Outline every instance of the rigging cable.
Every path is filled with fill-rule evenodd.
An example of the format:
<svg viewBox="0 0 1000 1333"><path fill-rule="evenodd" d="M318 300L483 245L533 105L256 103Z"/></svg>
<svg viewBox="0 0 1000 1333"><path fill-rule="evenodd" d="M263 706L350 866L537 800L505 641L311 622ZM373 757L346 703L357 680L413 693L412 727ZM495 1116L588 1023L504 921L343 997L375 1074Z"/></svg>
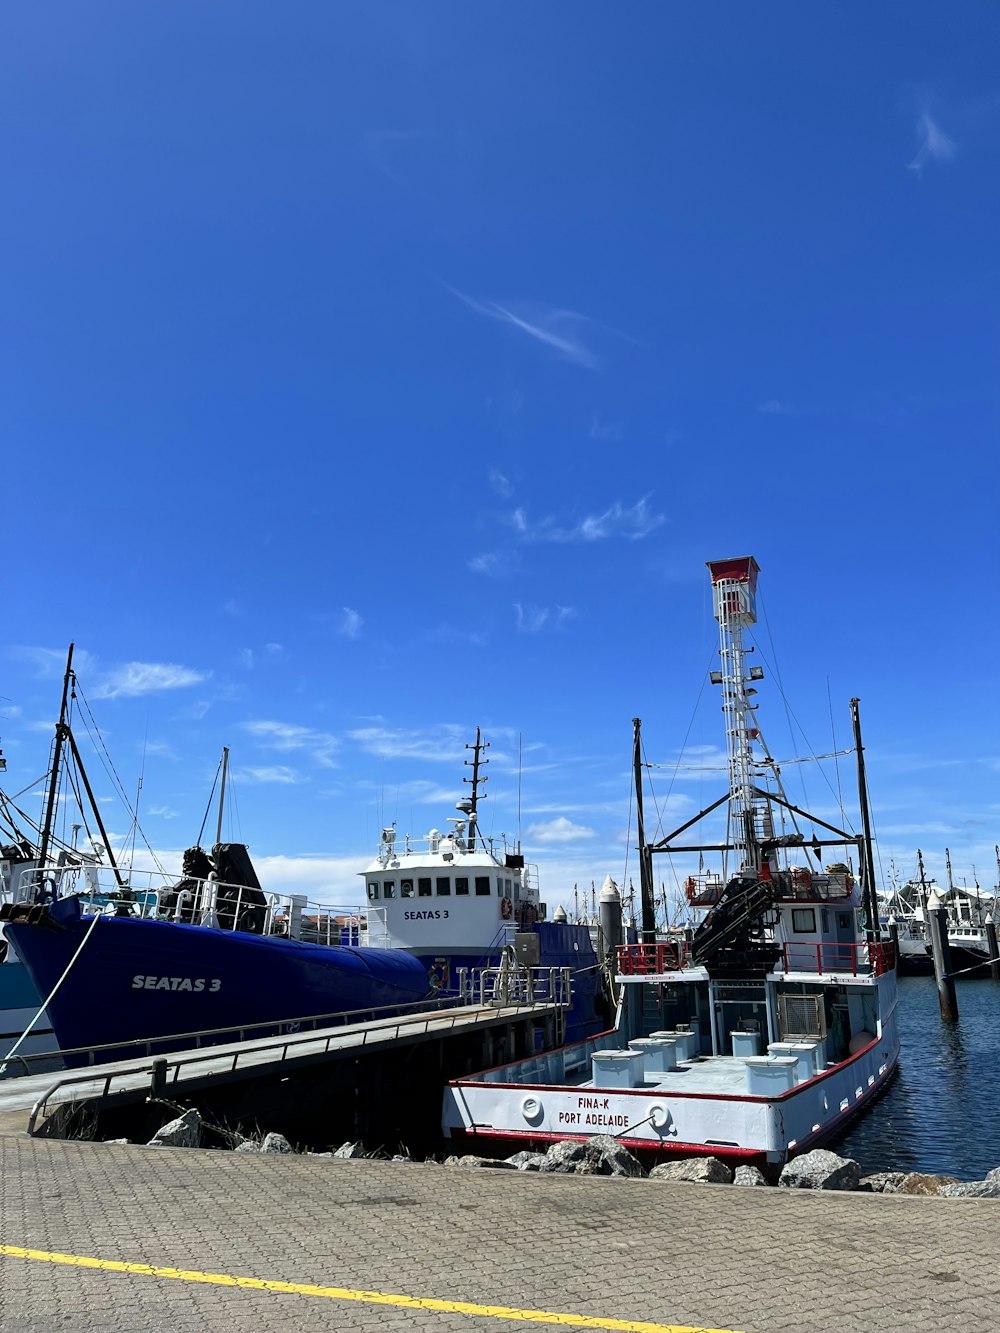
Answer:
<svg viewBox="0 0 1000 1333"><path fill-rule="evenodd" d="M628 809L625 844L625 859L622 878L622 888L624 886L628 872L628 868L631 834L632 807L634 794L633 787L633 781L630 774L628 789Z"/></svg>
<svg viewBox="0 0 1000 1333"><path fill-rule="evenodd" d="M221 771L222 763L222 756L220 756L214 780L210 791L203 818L196 841L196 846L200 847L208 817L213 803L214 795Z"/></svg>
<svg viewBox="0 0 1000 1333"><path fill-rule="evenodd" d="M834 752L837 789L841 823L846 824L846 815L843 798L839 762L836 762L836 737L834 716L832 704L832 696L829 676L827 677L828 706L830 715L831 733L831 738L835 748Z"/></svg>
<svg viewBox="0 0 1000 1333"><path fill-rule="evenodd" d="M817 756L803 728L785 695L781 685L777 667L773 667L778 687L786 712L794 721L800 733L805 744L810 752L810 759L820 759L828 757L835 757L834 755L824 756ZM832 795L836 801L837 795L824 769L820 771ZM755 640L755 645L761 653L762 658L766 665L771 666L759 644ZM845 823L847 828L854 832L853 827L848 818L845 814ZM853 750L839 752L843 754L854 752ZM800 760L787 761L790 762L806 762Z"/></svg>
<svg viewBox="0 0 1000 1333"><path fill-rule="evenodd" d="M149 842L143 829L138 823L138 812L132 808L131 802L116 771L87 699L74 673L74 699L79 694L80 700L93 725L99 747L84 716L84 725L91 742L107 773L116 787L124 805L135 822L145 847L149 853L158 872L162 875L166 874L158 855Z"/></svg>
<svg viewBox="0 0 1000 1333"><path fill-rule="evenodd" d="M794 716L782 682L780 669L778 665L776 648L770 624L765 601L763 597L758 597L759 603L762 611L770 649L773 660L773 668L775 679L784 707L792 748L795 749L795 737L792 723L794 719L797 726L799 721ZM800 778L803 806L808 808L809 800L804 777ZM758 651L764 653L752 631L751 636ZM811 752L813 747L806 741L808 747Z"/></svg>
<svg viewBox="0 0 1000 1333"><path fill-rule="evenodd" d="M772 763L782 768L792 765L817 762L855 753L853 747L818 755L811 755L776 761L768 755L767 761L754 761L756 765L770 769ZM669 765L650 762L647 766L652 769L667 769L702 772L728 772L728 767L720 765Z"/></svg>

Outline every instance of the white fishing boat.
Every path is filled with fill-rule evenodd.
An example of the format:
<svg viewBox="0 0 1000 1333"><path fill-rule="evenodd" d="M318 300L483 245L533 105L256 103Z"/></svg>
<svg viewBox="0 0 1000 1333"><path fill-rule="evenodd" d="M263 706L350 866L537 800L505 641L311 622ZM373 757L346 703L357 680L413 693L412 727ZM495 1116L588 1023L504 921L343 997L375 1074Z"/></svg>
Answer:
<svg viewBox="0 0 1000 1333"><path fill-rule="evenodd" d="M746 557L710 563L722 669L710 673L723 692L729 792L665 838L648 844L643 834L638 729L636 721L636 768L644 942L617 948L618 1018L613 1028L592 1038L451 1081L444 1092L443 1132L466 1152L509 1152L519 1147L544 1149L554 1141L609 1133L640 1157L708 1155L770 1167L833 1138L886 1087L898 1063L895 950L879 927L857 699L852 706L863 834L855 834L797 808L784 794L779 767L763 744L753 696L764 672L748 662L747 632L756 620L757 562ZM710 850L723 856L722 873L690 885L691 902L704 897L709 910L688 946L655 942L652 863L654 853L704 854ZM683 835L724 807L728 815L722 842L688 844ZM832 846L845 848L858 867L836 860L819 872L806 863L809 854L820 860Z"/></svg>

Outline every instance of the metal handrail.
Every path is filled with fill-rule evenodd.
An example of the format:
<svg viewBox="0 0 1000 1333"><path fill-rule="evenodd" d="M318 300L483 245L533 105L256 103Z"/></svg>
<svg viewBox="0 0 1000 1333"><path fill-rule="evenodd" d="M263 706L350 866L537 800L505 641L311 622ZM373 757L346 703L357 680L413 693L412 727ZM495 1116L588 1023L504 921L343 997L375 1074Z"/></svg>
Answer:
<svg viewBox="0 0 1000 1333"><path fill-rule="evenodd" d="M103 1079L103 1097L107 1097L113 1080L148 1073L165 1089L168 1068L171 1072L171 1082L176 1086L181 1068L222 1060L222 1056L217 1049L199 1050L197 1054L174 1053L157 1057L147 1066L141 1065L136 1068L109 1070ZM416 1024L423 1020L423 1036L430 1033L432 1022L438 1031L452 1031L467 1014L468 1008L501 1007L495 1004L487 1006L465 1006L444 1010L410 1014L397 1019L393 1028L386 1019L386 1025L375 1029L364 1027L360 1029L361 1047L369 1045L368 1037L397 1040L405 1026L409 1035L414 1033ZM257 1057L280 1050L280 1062L284 1064L293 1048L318 1041L315 1032L277 1039L271 1044L232 1052L228 1072L234 1073L240 1065L241 1056ZM32 1135L37 1119L53 1096L62 1089L95 1082L99 1076L94 1073L81 1073L60 1078L35 1101L29 1117L27 1132ZM514 1007L527 1009L564 1007L568 999L547 998L519 1003ZM332 1043L344 1035L345 1025L340 1025L336 1031L328 1033L318 1054L328 1054ZM532 970L568 974L568 969L532 969Z"/></svg>
<svg viewBox="0 0 1000 1333"><path fill-rule="evenodd" d="M662 941L655 943L619 945L616 951L616 965L619 976L654 975L681 970L687 963L689 956L688 946L685 941L673 942Z"/></svg>
<svg viewBox="0 0 1000 1333"><path fill-rule="evenodd" d="M854 976L863 975L877 977L895 967L895 951L891 941L877 941L855 944L828 941L822 942L797 941L783 944L783 971L787 975L797 972L819 975L849 973Z"/></svg>
<svg viewBox="0 0 1000 1333"><path fill-rule="evenodd" d="M220 889L231 891L237 896L235 902L225 904L224 911L236 919L248 907L258 904L245 902L248 886L221 880L146 869L128 871L128 886L124 891L117 882L102 888L97 877L112 874L110 867L89 863L85 866L49 864L22 874L18 890L34 892L62 883L65 878L75 879L84 868L87 872L86 887L59 896L78 897L82 904L97 907L101 912L122 903L138 909L134 914L144 919L178 920L189 911L202 922L220 909L217 900ZM342 926L332 924L337 917L348 917L357 929L364 920L368 909L365 905L346 906L308 901L303 894L263 892L266 899L264 933L271 933L271 926L286 926L294 909L300 909L305 929L299 932L308 940L328 944L340 942ZM194 889L184 889L169 918L164 916L160 907L160 894L176 889L182 880L195 885ZM315 929L309 918L316 919Z"/></svg>
<svg viewBox="0 0 1000 1333"><path fill-rule="evenodd" d="M99 1063L94 1057L104 1052L134 1049L134 1055L123 1055L121 1059L137 1058L142 1055L154 1055L153 1048L168 1043L194 1040L196 1049L200 1049L203 1038L229 1036L235 1041L254 1040L253 1034L258 1031L265 1036L274 1028L309 1023L314 1031L322 1022L343 1026L362 1021L361 1015L371 1015L370 1021L379 1021L379 1016L386 1017L398 1015L406 1011L423 1012L431 1008L442 1009L456 1006L463 1001L459 995L441 995L419 1001L351 1010L340 1010L300 1017L278 1018L242 1026L194 1030L141 1039L127 1039L96 1045L23 1055L17 1054L2 1059L18 1061L26 1065L30 1062L42 1063L55 1057L88 1056L88 1064L93 1066Z"/></svg>

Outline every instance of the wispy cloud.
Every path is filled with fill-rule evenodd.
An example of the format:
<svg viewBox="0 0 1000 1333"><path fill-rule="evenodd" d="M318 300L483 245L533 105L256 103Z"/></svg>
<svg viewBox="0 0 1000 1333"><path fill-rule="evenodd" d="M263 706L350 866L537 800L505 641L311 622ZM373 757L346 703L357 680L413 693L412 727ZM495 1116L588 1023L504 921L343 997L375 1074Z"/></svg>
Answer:
<svg viewBox="0 0 1000 1333"><path fill-rule="evenodd" d="M243 723L243 729L256 739L263 747L282 752L304 752L316 763L323 767L336 767L335 757L340 747L340 742L335 736L299 725L270 720L255 720Z"/></svg>
<svg viewBox="0 0 1000 1333"><path fill-rule="evenodd" d="M483 574L490 578L499 579L507 576L516 571L520 563L516 553L508 551L486 552L471 558L467 563L467 567L470 571Z"/></svg>
<svg viewBox="0 0 1000 1333"><path fill-rule="evenodd" d="M240 766L235 775L238 780L264 784L295 785L303 780L302 775L287 766L277 765L276 766L254 767Z"/></svg>
<svg viewBox="0 0 1000 1333"><path fill-rule="evenodd" d="M953 159L957 151L955 142L944 132L926 109L919 114L917 125L919 144L916 154L906 167L920 177L927 162L946 163Z"/></svg>
<svg viewBox="0 0 1000 1333"><path fill-rule="evenodd" d="M39 678L47 679L61 677L65 671L68 650L65 648L55 649L33 646L13 646L8 651L8 655L13 659L29 665ZM73 670L89 675L96 667L96 659L85 650L74 648Z"/></svg>
<svg viewBox="0 0 1000 1333"><path fill-rule="evenodd" d="M364 622L360 614L351 608L343 607L340 628L340 633L345 637L355 640L360 636Z"/></svg>
<svg viewBox="0 0 1000 1333"><path fill-rule="evenodd" d="M602 422L597 414L593 415L589 432L589 438L605 442L619 442L623 438L624 430L622 423L610 422Z"/></svg>
<svg viewBox="0 0 1000 1333"><path fill-rule="evenodd" d="M434 728L409 731L378 726L360 728L349 732L347 736L367 752L387 759L411 759L434 762L446 761L452 763L464 761L468 729L452 724L442 724Z"/></svg>
<svg viewBox="0 0 1000 1333"><path fill-rule="evenodd" d="M559 629L576 616L575 608L558 606L551 608L528 604L514 603L516 627L519 632L532 634L541 632L546 629Z"/></svg>
<svg viewBox="0 0 1000 1333"><path fill-rule="evenodd" d="M428 641L442 643L463 644L479 648L485 647L489 641L488 636L483 632L458 626L448 622L441 622L430 629L427 634Z"/></svg>
<svg viewBox="0 0 1000 1333"><path fill-rule="evenodd" d="M512 484L507 477L495 468L490 471L489 478L489 483L494 492L502 497L507 498L512 494L513 490Z"/></svg>
<svg viewBox="0 0 1000 1333"><path fill-rule="evenodd" d="M776 399L771 399L757 405L756 410L760 413L770 415L774 415L789 416L794 414L795 409L788 404Z"/></svg>
<svg viewBox="0 0 1000 1333"><path fill-rule="evenodd" d="M179 812L168 806L162 805L153 805L148 808L147 814L153 817L172 819L178 817Z"/></svg>
<svg viewBox="0 0 1000 1333"><path fill-rule="evenodd" d="M459 786L461 779L459 775L455 786L450 787L425 780L406 782L385 789L385 804L402 807L408 805L434 805L447 810L453 807L461 791ZM366 784L370 787L374 790L374 784Z"/></svg>
<svg viewBox="0 0 1000 1333"><path fill-rule="evenodd" d="M183 719L188 719L196 721L201 721L211 709L213 701L208 699L201 699L194 702L180 711L177 716Z"/></svg>
<svg viewBox="0 0 1000 1333"><path fill-rule="evenodd" d="M93 692L93 697L112 700L124 697L132 697L184 688L204 682L210 674L176 664L130 662L105 675Z"/></svg>
<svg viewBox="0 0 1000 1333"><path fill-rule="evenodd" d="M529 825L526 830L526 840L544 845L561 844L596 837L596 831L584 825L576 824L564 817L558 817L553 820Z"/></svg>
<svg viewBox="0 0 1000 1333"><path fill-rule="evenodd" d="M490 301L482 302L445 283L446 288L458 299L476 312L514 328L553 351L562 359L595 370L601 363L600 359L584 340L584 333L595 325L595 321L574 311L558 308L519 304L518 310Z"/></svg>
<svg viewBox="0 0 1000 1333"><path fill-rule="evenodd" d="M174 761L178 760L179 756L174 747L167 742L161 741L146 741L143 746L143 750L146 755L161 757Z"/></svg>
<svg viewBox="0 0 1000 1333"><path fill-rule="evenodd" d="M239 663L242 668L248 671L252 670L254 665L254 651L250 648L242 648L239 654Z"/></svg>
<svg viewBox="0 0 1000 1333"><path fill-rule="evenodd" d="M619 536L627 540L640 540L648 536L665 522L665 516L652 510L647 495L629 507L617 501L600 514L586 516L567 526L551 515L532 523L525 508L519 507L508 516L508 521L524 541L562 543L595 542Z"/></svg>
<svg viewBox="0 0 1000 1333"><path fill-rule="evenodd" d="M397 185L407 186L411 183L404 168L409 167L412 172L412 147L426 136L423 130L410 128L401 130L371 130L364 135L364 144L373 166Z"/></svg>

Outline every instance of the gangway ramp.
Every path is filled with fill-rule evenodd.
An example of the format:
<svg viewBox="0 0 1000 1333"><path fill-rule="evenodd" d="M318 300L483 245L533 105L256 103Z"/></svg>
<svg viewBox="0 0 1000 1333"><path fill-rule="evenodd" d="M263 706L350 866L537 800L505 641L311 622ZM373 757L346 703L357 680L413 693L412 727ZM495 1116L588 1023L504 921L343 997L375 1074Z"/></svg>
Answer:
<svg viewBox="0 0 1000 1333"><path fill-rule="evenodd" d="M96 1102L104 1109L151 1097L186 1101L206 1090L247 1080L281 1079L309 1067L383 1053L429 1041L443 1041L533 1023L555 1032L565 1005L558 1000L547 999L524 1003L472 1004L320 1028L300 1033L243 1040L189 1050L127 1058L81 1069L34 1074L0 1080L0 1133L36 1133L62 1107Z"/></svg>

